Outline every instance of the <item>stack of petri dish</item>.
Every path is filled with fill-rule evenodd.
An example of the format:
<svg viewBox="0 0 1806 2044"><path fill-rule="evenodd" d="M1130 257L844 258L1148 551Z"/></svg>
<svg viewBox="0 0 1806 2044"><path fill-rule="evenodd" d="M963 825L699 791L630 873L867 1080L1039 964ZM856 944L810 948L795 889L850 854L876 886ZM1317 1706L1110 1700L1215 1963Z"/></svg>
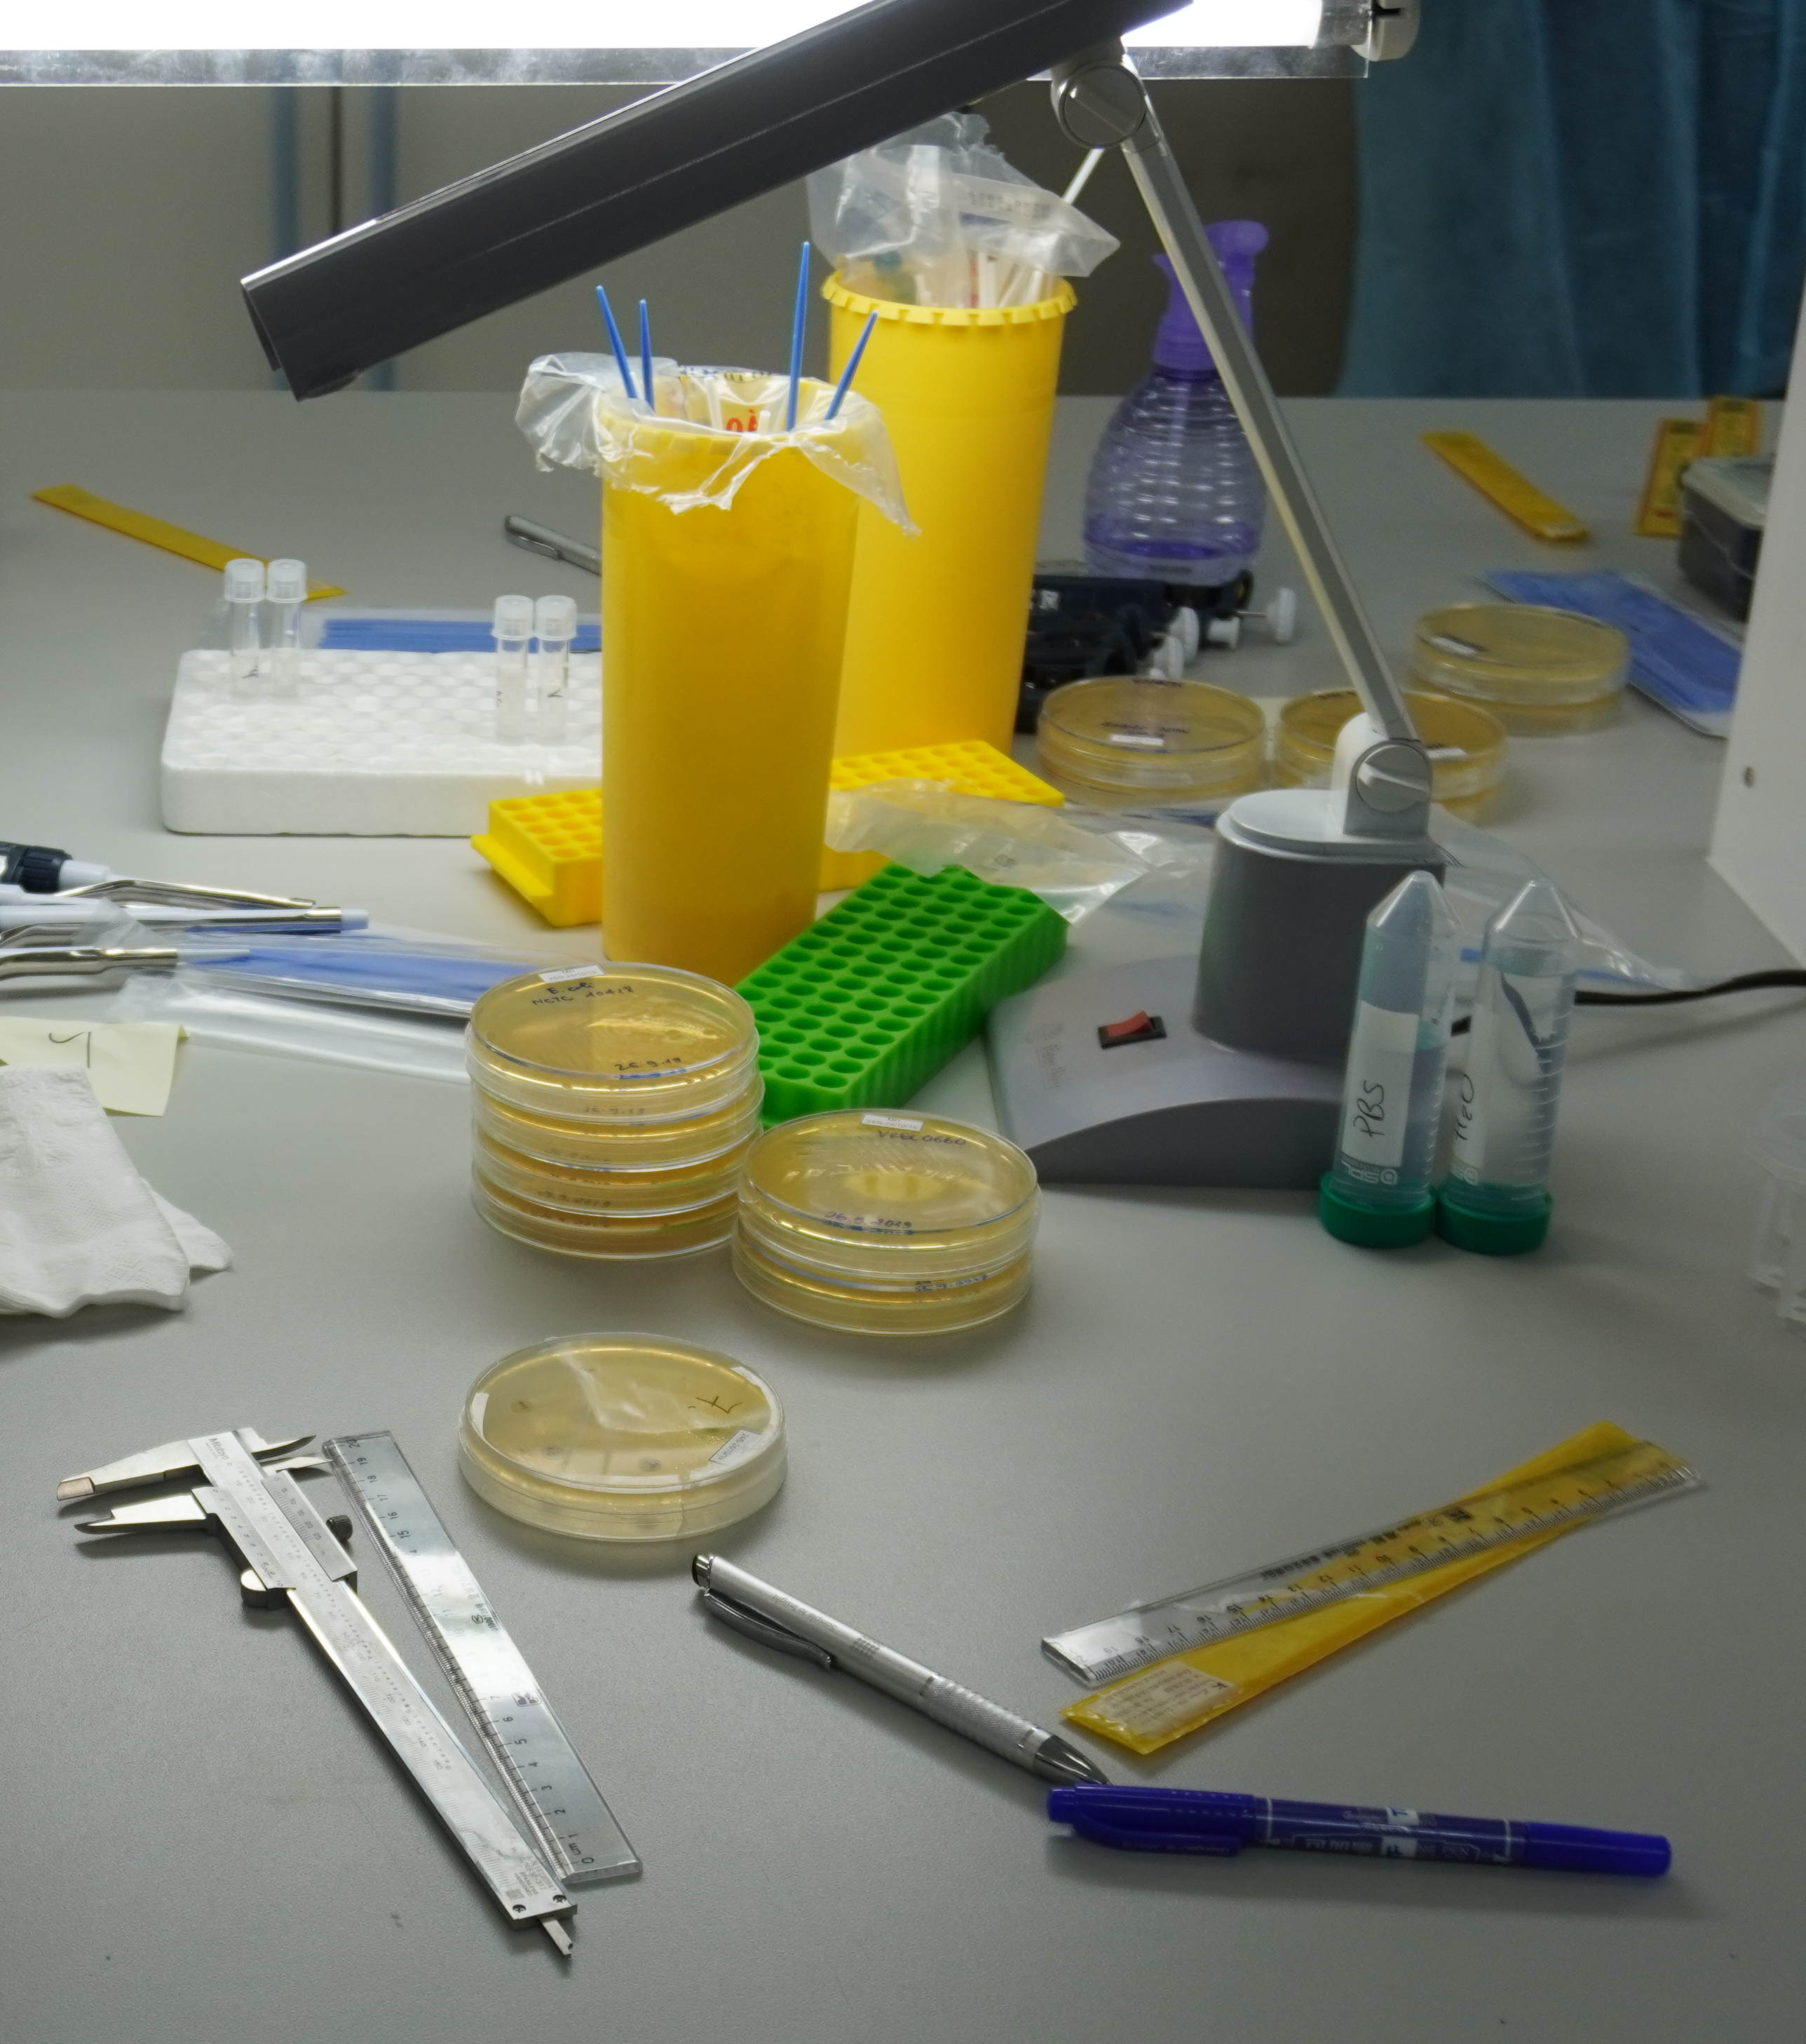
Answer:
<svg viewBox="0 0 1806 2044"><path fill-rule="evenodd" d="M805 1117L772 1128L753 1144L744 1162L733 1250L736 1272L754 1295L795 1317L840 1329L884 1335L944 1333L983 1324L1016 1304L1028 1291L1039 1201L1035 1166L1020 1149L989 1132L942 1117L852 1108Z"/></svg>
<svg viewBox="0 0 1806 2044"><path fill-rule="evenodd" d="M1411 654L1411 675L1434 691L1481 704L1514 736L1553 736L1589 732L1613 720L1621 709L1628 669L1629 644L1623 632L1581 614L1536 605L1505 603L1455 605L1426 613L1416 621Z"/></svg>
<svg viewBox="0 0 1806 2044"><path fill-rule="evenodd" d="M1432 800L1459 815L1472 819L1485 811L1504 774L1508 740L1499 719L1478 704L1418 691L1407 691L1405 702L1428 753L1432 772ZM1280 786L1328 786L1337 740L1343 726L1362 711L1360 700L1353 690L1329 690L1291 699L1280 711L1275 740L1274 778Z"/></svg>
<svg viewBox="0 0 1806 2044"><path fill-rule="evenodd" d="M1071 799L1097 809L1173 809L1214 815L1230 798L1264 785L1267 743L1265 714L1250 698L1203 683L1108 677L1071 682L1051 692L1042 707L1036 737L1045 778Z"/></svg>
<svg viewBox="0 0 1806 2044"><path fill-rule="evenodd" d="M478 1212L501 1231L543 1247L582 1257L636 1258L679 1255L724 1243L732 1231L740 1163L758 1131L763 1090L753 1012L737 993L699 976L668 966L598 965L527 974L500 983L475 1003L465 1043L473 1093L474 1197Z"/></svg>

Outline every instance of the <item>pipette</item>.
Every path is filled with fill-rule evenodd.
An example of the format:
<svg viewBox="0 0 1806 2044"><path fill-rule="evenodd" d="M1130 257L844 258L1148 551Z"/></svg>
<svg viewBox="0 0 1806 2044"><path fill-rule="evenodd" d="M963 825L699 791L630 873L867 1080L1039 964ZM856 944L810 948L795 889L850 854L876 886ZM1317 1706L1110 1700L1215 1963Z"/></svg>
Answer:
<svg viewBox="0 0 1806 2044"><path fill-rule="evenodd" d="M532 601L524 595L508 594L496 599L492 627L496 650L496 736L501 743L519 743L526 737L527 673L528 647L534 620Z"/></svg>
<svg viewBox="0 0 1806 2044"><path fill-rule="evenodd" d="M1429 873L1410 874L1367 917L1334 1166L1321 1182L1319 1212L1324 1228L1340 1239L1370 1247L1401 1246L1428 1236L1435 1214L1431 1186L1460 946L1459 926L1439 883Z"/></svg>
<svg viewBox="0 0 1806 2044"><path fill-rule="evenodd" d="M565 595L542 597L535 609L534 623L539 647L536 664L537 738L543 743L560 743L567 735L568 704L568 674L570 647L576 630L577 611L574 600Z"/></svg>
<svg viewBox="0 0 1806 2044"><path fill-rule="evenodd" d="M244 698L256 695L261 658L260 611L266 590L265 563L248 556L229 561L224 570L224 597L229 618L229 671L233 694Z"/></svg>
<svg viewBox="0 0 1806 2044"><path fill-rule="evenodd" d="M269 562L265 586L271 611L270 675L271 694L279 698L292 699L298 694L300 674L300 609L308 594L305 565L302 560L284 558Z"/></svg>
<svg viewBox="0 0 1806 2044"><path fill-rule="evenodd" d="M1465 1075L1458 1091L1451 1174L1439 1191L1437 1231L1458 1246L1488 1254L1512 1254L1535 1248L1546 1236L1552 1203L1546 1185L1574 995L1581 934L1554 885L1541 876L1530 882L1490 922L1485 932Z"/></svg>

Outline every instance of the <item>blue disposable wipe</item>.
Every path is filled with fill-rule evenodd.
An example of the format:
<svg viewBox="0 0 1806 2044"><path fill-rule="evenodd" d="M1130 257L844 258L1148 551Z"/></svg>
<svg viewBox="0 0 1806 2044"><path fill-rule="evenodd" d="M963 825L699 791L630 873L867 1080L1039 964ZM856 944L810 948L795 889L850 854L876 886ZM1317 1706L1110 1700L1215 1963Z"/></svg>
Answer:
<svg viewBox="0 0 1806 2044"><path fill-rule="evenodd" d="M1630 643L1630 679L1640 692L1692 725L1716 736L1725 736L1735 701L1741 655L1740 647L1682 609L1620 571L1602 570L1572 573L1506 571L1490 572L1484 578L1491 587L1511 601L1577 612L1621 629Z"/></svg>
<svg viewBox="0 0 1806 2044"><path fill-rule="evenodd" d="M490 987L531 969L520 959L399 947L354 936L303 938L290 944L235 946L210 956L198 950L185 953L183 962L240 986L411 1012L463 1015Z"/></svg>

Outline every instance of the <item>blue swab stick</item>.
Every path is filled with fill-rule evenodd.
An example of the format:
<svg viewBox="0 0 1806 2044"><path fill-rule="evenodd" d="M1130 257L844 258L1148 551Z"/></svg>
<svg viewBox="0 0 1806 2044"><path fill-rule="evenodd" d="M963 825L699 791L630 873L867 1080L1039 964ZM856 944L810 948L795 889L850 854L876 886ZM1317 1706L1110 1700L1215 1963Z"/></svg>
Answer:
<svg viewBox="0 0 1806 2044"><path fill-rule="evenodd" d="M655 404L647 302L643 298L639 302L640 355L644 394L649 407L655 411Z"/></svg>
<svg viewBox="0 0 1806 2044"><path fill-rule="evenodd" d="M621 376L625 394L631 402L637 395L622 339L604 286L598 284L596 293L611 347Z"/></svg>
<svg viewBox="0 0 1806 2044"><path fill-rule="evenodd" d="M803 351L807 316L807 298L810 266L810 244L806 240L802 243L795 302L790 357L786 431L794 431L797 424Z"/></svg>
<svg viewBox="0 0 1806 2044"><path fill-rule="evenodd" d="M878 313L874 311L869 314L859 338L840 375L825 417L828 421L836 417L847 393L878 317Z"/></svg>

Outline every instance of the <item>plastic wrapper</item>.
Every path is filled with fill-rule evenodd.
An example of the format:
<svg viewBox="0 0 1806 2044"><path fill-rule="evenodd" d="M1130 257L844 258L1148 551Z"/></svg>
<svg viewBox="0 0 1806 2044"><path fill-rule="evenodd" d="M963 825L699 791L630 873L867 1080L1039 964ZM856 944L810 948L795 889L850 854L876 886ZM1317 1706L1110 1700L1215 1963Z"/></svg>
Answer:
<svg viewBox="0 0 1806 2044"><path fill-rule="evenodd" d="M847 288L868 297L950 308L1031 305L1048 295L1055 277L1088 275L1120 245L1116 239L1060 197L1039 188L986 140L989 124L976 113L947 114L813 174L807 182L814 244L833 259Z"/></svg>
<svg viewBox="0 0 1806 2044"><path fill-rule="evenodd" d="M924 874L958 863L986 879L1030 888L1072 923L1102 909L1111 916L1158 916L1176 925L1170 941L1174 952L1194 946L1201 933L1215 834L1206 828L1159 812L1090 812L1070 804L1061 809L955 793L938 782L890 782L830 796L827 841L836 851L876 851ZM1450 857L1444 887L1462 927L1462 954L1458 997L1463 1008L1471 1004L1485 925L1541 869L1504 841L1439 809L1433 810L1432 833ZM1570 900L1568 905L1582 932L1581 984L1628 990L1665 990L1693 984L1690 975L1644 960Z"/></svg>
<svg viewBox="0 0 1806 2044"><path fill-rule="evenodd" d="M1029 889L1071 923L1132 888L1139 905L1201 915L1214 843L1210 832L1192 825L961 794L936 782L899 780L830 794L827 843L839 851L874 850L918 873L930 874L955 863L986 881Z"/></svg>
<svg viewBox="0 0 1806 2044"><path fill-rule="evenodd" d="M194 1039L251 1051L465 1084L463 1023L456 1019L407 1015L255 993L221 982L213 975L184 967L172 972L144 973L129 978L108 1009L109 1019L178 1023Z"/></svg>
<svg viewBox="0 0 1806 2044"><path fill-rule="evenodd" d="M905 531L913 533L890 443L878 407L851 390L831 421L833 386L809 378L800 386L797 426L786 431L789 375L738 369L685 367L655 359L655 413L625 394L613 356L569 355L540 357L531 365L517 408L517 420L542 470L561 465L598 474L615 486L653 494L676 513L729 505L749 475L773 456L793 447L825 474L871 503ZM685 437L694 429L699 446L728 435L719 462L703 471L691 488L677 493L655 478L670 471L671 436Z"/></svg>

